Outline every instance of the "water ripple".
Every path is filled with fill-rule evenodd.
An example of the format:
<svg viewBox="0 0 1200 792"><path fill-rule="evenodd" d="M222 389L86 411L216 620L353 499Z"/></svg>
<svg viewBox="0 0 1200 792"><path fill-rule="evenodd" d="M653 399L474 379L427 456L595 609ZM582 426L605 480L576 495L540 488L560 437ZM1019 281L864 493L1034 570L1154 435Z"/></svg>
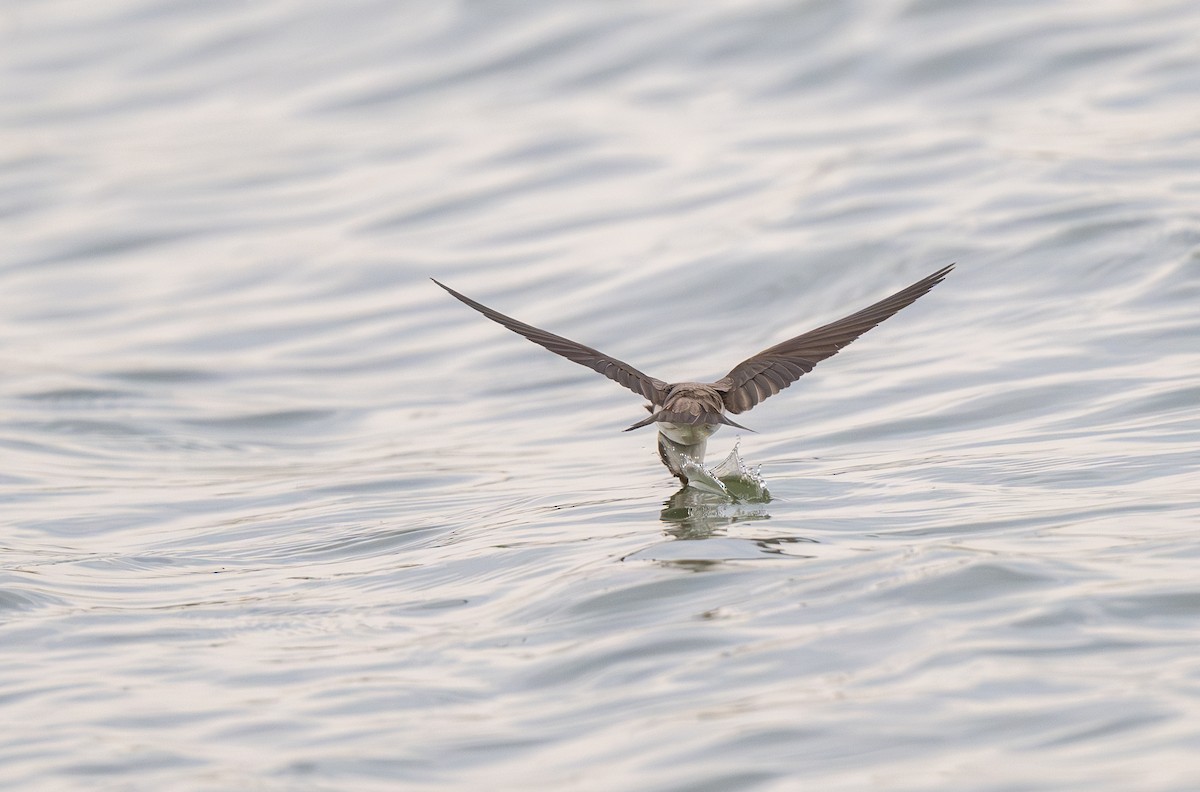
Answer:
<svg viewBox="0 0 1200 792"><path fill-rule="evenodd" d="M1196 224L1195 3L1016 3L1001 13L979 0L680 4L615 7L262 4L51 1L0 14L4 256L0 258L0 499L5 527L1 559L0 785L6 788L369 789L1190 789L1200 784L1197 583L1200 236ZM501 310L613 354L665 380L718 376L756 350L839 317L953 260L957 270L932 293L754 411L739 452L766 477L770 503L733 503L682 493L657 460L652 431L624 434L642 400L467 313L426 279L432 275ZM740 437L723 429L709 451L718 460Z"/></svg>

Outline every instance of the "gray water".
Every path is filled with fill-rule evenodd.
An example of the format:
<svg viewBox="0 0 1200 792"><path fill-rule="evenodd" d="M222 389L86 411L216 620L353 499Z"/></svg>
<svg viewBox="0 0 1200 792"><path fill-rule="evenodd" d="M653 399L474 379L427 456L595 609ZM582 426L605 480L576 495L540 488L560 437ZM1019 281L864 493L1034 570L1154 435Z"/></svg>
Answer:
<svg viewBox="0 0 1200 792"><path fill-rule="evenodd" d="M1200 788L1200 8L1192 0L531 3L48 1L0 4L0 788L15 790L1189 790ZM681 492L656 458L653 431L620 432L646 414L638 397L487 322L429 283L430 275L496 308L613 354L664 380L718 377L750 353L866 305L953 261L958 269L933 292L755 410L708 442L714 462L734 448L766 478L770 503L712 503Z"/></svg>

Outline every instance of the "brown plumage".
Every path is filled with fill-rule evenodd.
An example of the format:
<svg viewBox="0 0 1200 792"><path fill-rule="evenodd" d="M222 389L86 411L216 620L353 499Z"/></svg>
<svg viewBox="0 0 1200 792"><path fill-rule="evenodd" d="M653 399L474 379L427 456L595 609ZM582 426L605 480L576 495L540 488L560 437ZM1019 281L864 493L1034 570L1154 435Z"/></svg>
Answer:
<svg viewBox="0 0 1200 792"><path fill-rule="evenodd" d="M636 428L662 421L690 425L706 424L739 426L725 416L726 412L736 415L786 388L823 360L838 353L841 348L934 288L955 266L950 264L906 288L857 312L768 348L741 362L715 383L666 383L642 373L623 361L576 342L516 320L477 302L432 278L433 282L486 317L554 353L600 373L648 400L653 414L628 428Z"/></svg>
<svg viewBox="0 0 1200 792"><path fill-rule="evenodd" d="M475 301L434 280L437 285L488 318L552 352L598 372L650 401L651 416L630 426L627 431L657 422L661 433L686 450L697 448L702 462L704 440L723 424L746 429L728 418L724 413L741 414L783 389L866 332L927 293L953 269L953 263L886 298L848 316L768 348L739 363L724 377L712 383L687 382L670 384L642 373L631 365L586 346L513 319Z"/></svg>

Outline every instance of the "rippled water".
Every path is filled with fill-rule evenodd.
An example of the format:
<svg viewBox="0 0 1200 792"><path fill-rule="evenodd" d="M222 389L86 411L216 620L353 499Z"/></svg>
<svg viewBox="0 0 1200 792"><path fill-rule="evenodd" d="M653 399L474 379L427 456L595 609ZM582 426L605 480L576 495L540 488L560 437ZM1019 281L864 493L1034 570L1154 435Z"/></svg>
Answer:
<svg viewBox="0 0 1200 792"><path fill-rule="evenodd" d="M46 2L0 6L0 406L0 786L6 789L1191 790L1200 784L1200 233L1200 6L1190 2L751 2L604 4ZM744 418L740 453L766 477L770 503L714 503L677 488L655 456L653 432L619 431L645 414L637 397L482 320L428 282L431 275L499 309L606 351L668 381L719 376L748 354L871 302L954 260L958 269L930 294ZM718 461L740 436L724 429L708 445Z"/></svg>

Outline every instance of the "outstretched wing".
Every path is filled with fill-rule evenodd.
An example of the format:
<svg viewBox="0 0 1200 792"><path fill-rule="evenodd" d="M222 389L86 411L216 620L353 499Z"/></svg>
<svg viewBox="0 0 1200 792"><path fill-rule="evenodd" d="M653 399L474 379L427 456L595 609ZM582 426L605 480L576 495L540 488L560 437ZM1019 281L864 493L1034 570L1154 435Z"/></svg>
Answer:
<svg viewBox="0 0 1200 792"><path fill-rule="evenodd" d="M851 315L773 346L740 363L714 385L721 392L727 410L735 414L742 413L785 388L809 371L820 361L830 357L864 333L921 297L941 281L954 268L951 264L904 289Z"/></svg>
<svg viewBox="0 0 1200 792"><path fill-rule="evenodd" d="M660 380L649 377L628 364L591 348L516 320L487 307L463 295L431 278L433 282L462 302L497 323L556 354L592 369L656 404L661 404L666 394L667 384Z"/></svg>

